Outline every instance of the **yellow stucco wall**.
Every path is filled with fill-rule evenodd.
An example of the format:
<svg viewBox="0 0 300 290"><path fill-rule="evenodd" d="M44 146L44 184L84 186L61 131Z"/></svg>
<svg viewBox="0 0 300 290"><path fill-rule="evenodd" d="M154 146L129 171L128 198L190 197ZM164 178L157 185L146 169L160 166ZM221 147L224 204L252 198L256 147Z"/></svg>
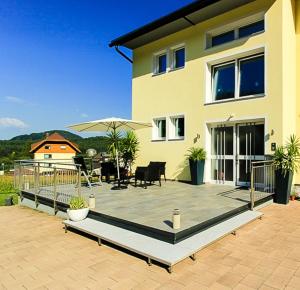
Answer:
<svg viewBox="0 0 300 290"><path fill-rule="evenodd" d="M287 0L259 0L234 10L134 50L134 58L132 88L132 115L133 119L151 122L154 117L181 114L185 114L186 129L184 141L151 142L152 134L151 129L144 129L137 132L141 144L139 155L136 164L145 165L151 160L167 161L167 178L185 180L189 180L189 171L185 159L186 150L192 146L200 146L207 148L207 123L220 122L226 122L231 115L235 115L230 121L236 121L261 118L265 120L265 154L271 154L271 143L275 141L278 146L286 140L287 136L296 131L296 106L296 83L296 66L295 62L296 42L294 27L293 1ZM234 55L261 47L265 49L266 85L266 97L218 104L205 105L206 95L206 71L207 63L217 59L221 59L229 55ZM238 40L215 48L205 49L205 33L209 30L261 11L265 11L266 31L250 38ZM186 64L184 69L174 71L158 76L152 76L153 53L162 49L184 42L186 50ZM195 137L199 134L200 138L195 142ZM300 86L298 83L298 94L300 90ZM298 51L300 46L298 37Z"/></svg>

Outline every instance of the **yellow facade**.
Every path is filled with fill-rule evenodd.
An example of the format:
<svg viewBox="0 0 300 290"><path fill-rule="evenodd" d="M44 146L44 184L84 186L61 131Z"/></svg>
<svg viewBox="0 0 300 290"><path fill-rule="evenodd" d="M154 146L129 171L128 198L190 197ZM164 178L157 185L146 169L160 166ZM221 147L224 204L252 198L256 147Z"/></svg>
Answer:
<svg viewBox="0 0 300 290"><path fill-rule="evenodd" d="M265 126L265 154L272 154L271 144L282 145L290 134L296 133L300 136L299 118L300 114L300 82L298 81L300 73L300 1L286 0L257 0L213 18L133 50L132 109L132 119L152 122L153 118L164 116L170 116L184 114L185 118L185 140L169 141L152 141L152 129L144 129L137 132L140 143L140 150L136 165L145 165L152 161L167 161L167 179L190 180L189 168L185 158L188 148L195 146L205 148L208 153L205 179L208 183L211 179L210 164L210 124L231 124L262 120ZM233 56L243 55L249 53L264 52L265 60L265 96L227 102L206 104L207 100L207 87L209 83L207 76L207 65L220 60L226 60ZM205 44L207 31L258 13L265 13L265 32L212 48L206 49ZM153 55L161 50L184 42L186 53L185 68L168 72L162 75L153 76ZM295 183L300 183L300 176L296 178Z"/></svg>

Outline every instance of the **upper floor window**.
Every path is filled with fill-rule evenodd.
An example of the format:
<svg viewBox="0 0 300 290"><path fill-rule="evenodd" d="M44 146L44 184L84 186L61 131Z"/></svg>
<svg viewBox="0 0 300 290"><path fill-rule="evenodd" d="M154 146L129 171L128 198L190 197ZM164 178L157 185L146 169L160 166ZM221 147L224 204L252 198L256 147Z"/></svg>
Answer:
<svg viewBox="0 0 300 290"><path fill-rule="evenodd" d="M46 150L50 150L51 148L51 146L47 145L44 147Z"/></svg>
<svg viewBox="0 0 300 290"><path fill-rule="evenodd" d="M158 119L154 119L153 135L153 139L156 140L165 140L166 138L166 118L160 118Z"/></svg>
<svg viewBox="0 0 300 290"><path fill-rule="evenodd" d="M233 60L233 61L213 66L212 69L212 93L213 101L218 101L230 99L261 95L265 94L265 63L264 54L247 57Z"/></svg>
<svg viewBox="0 0 300 290"><path fill-rule="evenodd" d="M182 48L176 49L173 50L173 68L176 69L181 68L185 66L185 49L183 46Z"/></svg>
<svg viewBox="0 0 300 290"><path fill-rule="evenodd" d="M154 64L153 69L153 73L154 75L161 74L177 69L183 68L185 67L185 63L186 53L185 48L183 44L182 44L167 48L165 50L155 53L153 62Z"/></svg>
<svg viewBox="0 0 300 290"><path fill-rule="evenodd" d="M230 24L225 25L221 28L214 29L207 33L207 38L206 36L207 41L206 46L208 48L213 47L233 41L241 38L248 37L261 32L264 32L265 26L264 16L260 12L260 14L248 17Z"/></svg>
<svg viewBox="0 0 300 290"><path fill-rule="evenodd" d="M66 150L67 148L67 146L63 145L62 145L59 147L63 150Z"/></svg>
<svg viewBox="0 0 300 290"><path fill-rule="evenodd" d="M167 70L167 54L166 52L155 56L155 64L154 73L157 74L165 73Z"/></svg>

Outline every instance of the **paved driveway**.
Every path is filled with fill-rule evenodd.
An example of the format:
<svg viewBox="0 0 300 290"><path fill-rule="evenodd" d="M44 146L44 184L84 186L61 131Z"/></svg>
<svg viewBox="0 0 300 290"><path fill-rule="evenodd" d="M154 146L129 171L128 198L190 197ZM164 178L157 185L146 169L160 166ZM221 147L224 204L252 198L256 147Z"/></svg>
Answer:
<svg viewBox="0 0 300 290"><path fill-rule="evenodd" d="M0 208L0 289L135 289L263 289L300 289L300 202L295 201L288 206L272 205L262 210L265 214L263 220L256 221L239 230L236 236L229 236L214 244L199 253L196 262L188 259L174 267L174 273L170 275L166 270L156 265L150 267L141 259L105 245L100 248L95 241L71 232L65 234L59 218L18 206Z"/></svg>

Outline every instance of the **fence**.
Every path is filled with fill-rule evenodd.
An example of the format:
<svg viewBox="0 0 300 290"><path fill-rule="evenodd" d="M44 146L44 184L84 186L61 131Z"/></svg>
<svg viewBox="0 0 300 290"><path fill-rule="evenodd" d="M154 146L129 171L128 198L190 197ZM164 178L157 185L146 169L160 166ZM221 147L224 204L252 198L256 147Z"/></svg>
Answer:
<svg viewBox="0 0 300 290"><path fill-rule="evenodd" d="M80 165L74 164L72 159L63 162L59 160L44 161L24 160L15 162L14 173L14 177L15 187L19 189L21 199L23 199L23 191L33 193L36 207L38 206L38 198L43 197L53 201L53 207L55 212L57 212L57 202L69 203L71 197L75 195L81 195L81 172Z"/></svg>
<svg viewBox="0 0 300 290"><path fill-rule="evenodd" d="M251 210L253 210L255 203L257 200L275 193L275 168L274 164L272 160L267 160L269 161L262 161L252 162L251 167L251 181L250 194L251 206Z"/></svg>

